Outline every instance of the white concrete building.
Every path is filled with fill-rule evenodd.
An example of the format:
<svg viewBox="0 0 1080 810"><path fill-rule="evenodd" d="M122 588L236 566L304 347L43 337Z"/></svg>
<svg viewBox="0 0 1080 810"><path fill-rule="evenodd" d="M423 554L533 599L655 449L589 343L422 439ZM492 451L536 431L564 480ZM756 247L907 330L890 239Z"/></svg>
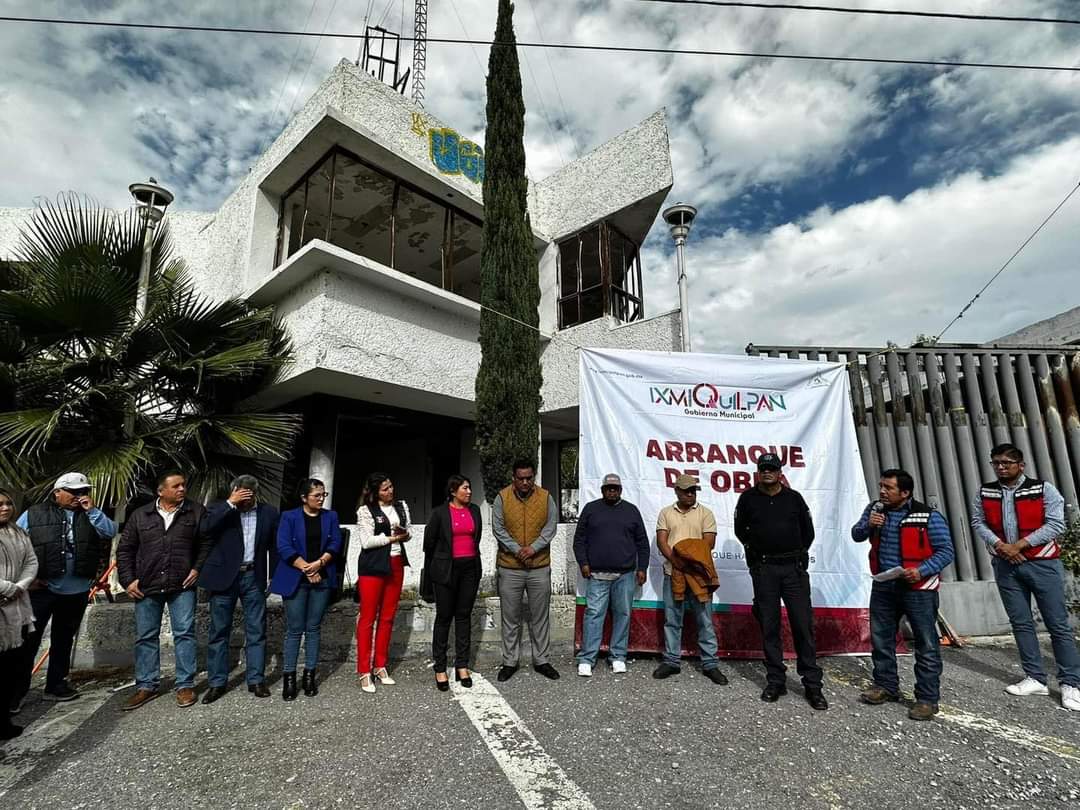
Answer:
<svg viewBox="0 0 1080 810"><path fill-rule="evenodd" d="M296 446L296 461L285 470L285 485L309 474L325 480L343 521L351 523L364 476L375 469L389 473L419 523L442 497L447 476L459 470L472 478L477 499L483 495L472 425L475 376L481 359L478 341L483 150L350 62L342 60L215 213L173 212L168 216L178 254L186 260L202 291L212 297L244 296L258 305L275 305L293 337L297 359L261 405L304 413L305 429ZM539 316L543 339L542 482L559 493L559 447L578 435L577 346L679 350L679 311L645 319L638 252L673 182L665 114L661 111L530 188L529 209L539 259L542 294ZM9 254L28 209L0 210L0 256ZM172 188L182 204L184 188Z"/></svg>

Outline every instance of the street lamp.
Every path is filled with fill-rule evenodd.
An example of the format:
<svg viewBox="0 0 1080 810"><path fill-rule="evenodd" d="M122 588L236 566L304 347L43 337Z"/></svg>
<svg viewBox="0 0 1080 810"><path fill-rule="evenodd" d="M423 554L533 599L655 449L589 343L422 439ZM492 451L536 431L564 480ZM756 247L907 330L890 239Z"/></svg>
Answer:
<svg viewBox="0 0 1080 810"><path fill-rule="evenodd" d="M697 209L691 205L680 203L663 210L662 215L667 223L676 247L676 254L681 322L681 342L683 351L690 351L690 332L687 293L687 282L684 252L684 246L692 224L697 214Z"/></svg>
<svg viewBox="0 0 1080 810"><path fill-rule="evenodd" d="M171 192L157 184L152 176L147 183L134 183L129 186L129 190L135 200L138 214L145 224L142 259L137 291L135 317L138 321L144 316L147 302L153 242L157 225L162 219L169 204L173 202L174 196Z"/></svg>

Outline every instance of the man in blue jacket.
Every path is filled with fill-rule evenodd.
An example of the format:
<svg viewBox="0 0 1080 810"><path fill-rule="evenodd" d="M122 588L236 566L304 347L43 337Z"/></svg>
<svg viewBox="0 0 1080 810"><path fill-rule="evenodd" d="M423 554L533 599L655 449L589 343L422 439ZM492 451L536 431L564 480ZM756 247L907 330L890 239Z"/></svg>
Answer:
<svg viewBox="0 0 1080 810"><path fill-rule="evenodd" d="M941 571L953 562L955 554L949 527L941 513L913 498L914 484L912 476L902 469L887 469L882 472L879 483L879 500L868 505L851 531L852 539L857 542L869 541L870 574L882 576L872 584L869 608L872 646L873 684L861 694L860 700L870 706L899 701L900 695L895 646L900 616L906 615L912 628L915 659L915 703L907 712L910 719L928 722L938 711L942 662L937 624Z"/></svg>
<svg viewBox="0 0 1080 810"><path fill-rule="evenodd" d="M213 545L199 576L198 585L210 591L210 625L207 663L209 688L202 700L203 705L213 703L225 693L229 670L229 644L235 606L238 600L242 603L245 625L246 680L248 691L261 698L271 696L265 681L265 659L266 637L265 610L268 550L275 543L279 516L276 508L258 502L259 481L252 475L240 475L232 481L228 500L209 506L203 520L203 530Z"/></svg>
<svg viewBox="0 0 1080 810"><path fill-rule="evenodd" d="M590 677L598 655L605 617L609 606L612 614L610 649L613 673L625 673L632 603L636 587L645 584L650 555L648 538L638 507L622 499L621 479L616 473L604 476L601 488L602 497L587 504L579 517L574 540L574 553L587 584L582 647L578 657L578 676Z"/></svg>

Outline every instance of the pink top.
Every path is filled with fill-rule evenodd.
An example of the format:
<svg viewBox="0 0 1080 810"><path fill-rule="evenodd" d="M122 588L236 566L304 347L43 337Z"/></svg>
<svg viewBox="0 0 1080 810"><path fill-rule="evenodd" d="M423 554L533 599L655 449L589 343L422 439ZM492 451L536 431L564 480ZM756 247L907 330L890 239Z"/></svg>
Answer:
<svg viewBox="0 0 1080 810"><path fill-rule="evenodd" d="M451 518L452 538L452 558L467 558L476 556L476 550L474 536L475 526L470 510L466 508L460 508L450 505L449 509Z"/></svg>

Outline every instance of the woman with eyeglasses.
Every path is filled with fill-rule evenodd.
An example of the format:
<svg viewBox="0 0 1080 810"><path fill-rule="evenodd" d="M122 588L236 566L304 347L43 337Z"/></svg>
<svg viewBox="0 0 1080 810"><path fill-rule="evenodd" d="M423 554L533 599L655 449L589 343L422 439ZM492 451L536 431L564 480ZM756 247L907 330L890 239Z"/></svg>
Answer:
<svg viewBox="0 0 1080 810"><path fill-rule="evenodd" d="M375 693L375 681L388 686L396 684L387 671L388 657L393 625L403 585L404 569L409 563L404 543L409 539L410 516L406 502L395 499L394 484L386 474L377 472L369 475L357 513L358 532L362 551L357 562L359 606L357 625L357 670L362 692ZM372 661L372 638L374 630L374 661Z"/></svg>
<svg viewBox="0 0 1080 810"><path fill-rule="evenodd" d="M0 740L9 740L21 734L23 728L12 723L9 711L18 689L18 676L21 670L22 649L26 636L34 629L34 619L28 591L37 574L38 562L28 534L16 525L14 501L10 493L0 488Z"/></svg>
<svg viewBox="0 0 1080 810"><path fill-rule="evenodd" d="M425 569L434 586L436 609L432 645L433 666L437 689L448 692L447 651L450 624L455 624L455 678L464 688L472 687L469 659L471 636L471 617L481 576L480 542L482 526L480 509L471 502L471 482L459 473L450 477L447 484L448 501L433 510L425 526L424 537Z"/></svg>
<svg viewBox="0 0 1080 810"><path fill-rule="evenodd" d="M342 537L337 513L323 508L327 493L323 482L310 477L301 481L298 493L302 506L281 513L277 541L279 560L270 587L271 592L281 595L285 606L286 622L283 661L283 700L294 701L298 693L296 673L301 637L305 638L305 665L301 685L306 697L318 694L317 677L321 626L336 580L336 562L342 550Z"/></svg>

